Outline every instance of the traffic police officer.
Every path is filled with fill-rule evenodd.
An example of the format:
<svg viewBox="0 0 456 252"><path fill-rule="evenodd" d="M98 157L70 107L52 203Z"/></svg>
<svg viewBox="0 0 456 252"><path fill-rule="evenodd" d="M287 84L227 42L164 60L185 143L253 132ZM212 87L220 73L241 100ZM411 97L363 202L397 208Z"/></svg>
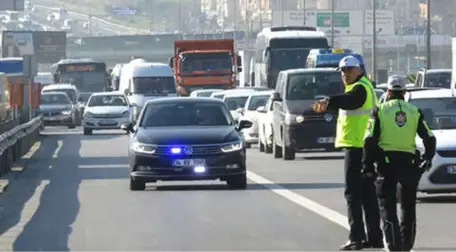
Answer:
<svg viewBox="0 0 456 252"><path fill-rule="evenodd" d="M429 169L436 147L436 141L431 131L428 127L420 110L415 106L404 101L405 83L393 82L388 84L387 101L379 106L368 125L368 134L365 140L365 146L363 160L363 173L369 177L378 174L376 182L377 195L380 207L381 215L387 245L390 251L410 251L414 244L416 229L416 197L418 184L423 171ZM425 150L422 161L416 153L416 133L422 138ZM399 225L397 214L397 183L401 184L400 191L402 219ZM374 173L374 162L377 163L377 174Z"/></svg>
<svg viewBox="0 0 456 252"><path fill-rule="evenodd" d="M350 227L349 241L340 247L341 250L359 250L365 248L383 248L383 236L380 227L380 216L378 204L376 199L374 182L372 178L364 178L362 175L362 162L364 138L368 122L373 110L376 106L377 100L372 84L363 74L360 66L360 62L353 56L347 56L340 61L338 69L342 72L342 78L345 85L345 93L331 96L327 98L315 102L313 106L316 112L323 112L329 108L339 109L335 147L345 149L345 197L347 202L349 223ZM365 212L367 228L367 240L364 226L363 215L363 207Z"/></svg>

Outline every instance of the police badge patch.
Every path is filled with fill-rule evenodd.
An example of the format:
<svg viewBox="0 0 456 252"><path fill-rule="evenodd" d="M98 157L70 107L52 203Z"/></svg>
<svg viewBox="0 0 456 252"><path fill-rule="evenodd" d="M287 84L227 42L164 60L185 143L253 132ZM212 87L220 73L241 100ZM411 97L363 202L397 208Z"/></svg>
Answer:
<svg viewBox="0 0 456 252"><path fill-rule="evenodd" d="M395 113L395 120L396 124L400 127L402 127L406 124L407 120L406 113L402 112L402 111Z"/></svg>

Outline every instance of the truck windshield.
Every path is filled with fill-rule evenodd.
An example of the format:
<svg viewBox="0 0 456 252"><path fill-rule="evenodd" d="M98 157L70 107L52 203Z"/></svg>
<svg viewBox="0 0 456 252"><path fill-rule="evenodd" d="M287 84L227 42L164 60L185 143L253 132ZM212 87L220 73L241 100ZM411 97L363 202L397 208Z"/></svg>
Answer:
<svg viewBox="0 0 456 252"><path fill-rule="evenodd" d="M285 70L297 68L304 68L310 49L301 49L298 48L294 49L272 49L271 54L270 60L272 69L277 70Z"/></svg>
<svg viewBox="0 0 456 252"><path fill-rule="evenodd" d="M133 94L153 95L162 95L172 93L176 93L176 89L175 82L173 77L163 76L165 77L135 77L133 81L134 83L134 89Z"/></svg>
<svg viewBox="0 0 456 252"><path fill-rule="evenodd" d="M287 93L286 100L310 100L314 99L318 96L327 95L331 95L343 92L343 84L339 72L336 71L332 72L313 72L299 73L290 75L287 85Z"/></svg>
<svg viewBox="0 0 456 252"><path fill-rule="evenodd" d="M232 56L227 52L222 52L220 53L192 53L184 54L184 57L182 61L181 70L182 73L202 72L221 71L232 71L233 67Z"/></svg>
<svg viewBox="0 0 456 252"><path fill-rule="evenodd" d="M452 80L451 72L440 72L438 73L426 73L424 87L428 87L447 88L451 88L451 78Z"/></svg>

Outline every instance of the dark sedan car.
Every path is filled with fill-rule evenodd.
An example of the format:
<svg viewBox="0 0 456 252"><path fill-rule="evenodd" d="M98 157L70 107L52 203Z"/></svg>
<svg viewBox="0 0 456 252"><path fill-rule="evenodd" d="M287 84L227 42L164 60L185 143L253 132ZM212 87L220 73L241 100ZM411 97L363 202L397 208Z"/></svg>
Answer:
<svg viewBox="0 0 456 252"><path fill-rule="evenodd" d="M147 102L138 118L136 125L128 124L121 125L123 129L131 132L129 156L131 170L130 179L130 190L144 190L146 183L159 181L194 180L214 180L219 179L226 182L231 189L243 189L247 188L246 167L246 149L242 138L239 133L242 129L251 127L251 122L241 120L237 126L223 101L209 98L192 98L169 98L155 99Z"/></svg>

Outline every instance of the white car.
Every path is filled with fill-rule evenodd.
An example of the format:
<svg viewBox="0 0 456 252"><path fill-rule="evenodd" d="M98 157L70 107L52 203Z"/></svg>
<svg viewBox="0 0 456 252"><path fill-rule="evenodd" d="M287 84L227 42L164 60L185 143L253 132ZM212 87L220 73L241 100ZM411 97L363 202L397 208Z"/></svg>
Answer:
<svg viewBox="0 0 456 252"><path fill-rule="evenodd" d="M92 135L93 130L114 129L119 129L122 124L131 122L132 120L131 108L127 98L123 93L104 92L102 93L95 93L91 95L84 110L83 119L83 129L84 135Z"/></svg>
<svg viewBox="0 0 456 252"><path fill-rule="evenodd" d="M440 89L436 90L426 90L413 92L409 92L406 98L407 100L421 109L425 119L436 138L437 145L436 154L432 161L432 168L427 172L423 173L419 183L418 190L425 193L456 193L456 102L456 92L448 89ZM417 137L417 147L423 154L424 148L421 139Z"/></svg>
<svg viewBox="0 0 456 252"><path fill-rule="evenodd" d="M190 97L209 97L214 93L224 91L221 89L201 89L199 90L195 90L190 93Z"/></svg>
<svg viewBox="0 0 456 252"><path fill-rule="evenodd" d="M273 102L270 96L266 104L266 105L257 109L258 114L258 143L260 152L264 152L268 154L272 153L273 149L272 150L273 138L272 130L273 118Z"/></svg>
<svg viewBox="0 0 456 252"><path fill-rule="evenodd" d="M256 144L260 141L258 140L259 132L259 122L258 124L259 117L265 115L257 110L264 107L273 93L273 89L269 91L261 91L255 92L250 94L243 109L237 112L242 113L242 118L252 122L252 127L243 130L242 133L246 142L248 148L252 144Z"/></svg>
<svg viewBox="0 0 456 252"><path fill-rule="evenodd" d="M230 111L233 118L236 122L239 121L239 120L242 115L242 111L251 92L235 92L230 94L224 95L223 100L227 105Z"/></svg>

